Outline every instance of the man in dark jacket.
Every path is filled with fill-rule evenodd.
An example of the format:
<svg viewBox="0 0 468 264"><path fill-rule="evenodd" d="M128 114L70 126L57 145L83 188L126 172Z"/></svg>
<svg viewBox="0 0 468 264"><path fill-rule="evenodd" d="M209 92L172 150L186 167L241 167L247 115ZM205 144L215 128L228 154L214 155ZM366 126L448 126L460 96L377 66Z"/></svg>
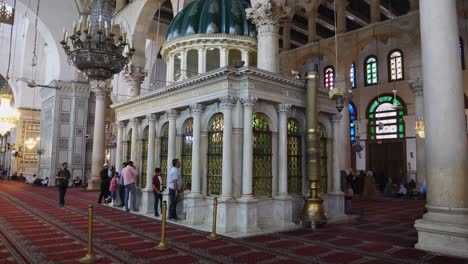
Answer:
<svg viewBox="0 0 468 264"><path fill-rule="evenodd" d="M108 166L109 165L105 164L104 163L103 168L100 172L101 183L100 188L100 194L98 199L98 203L99 205L102 201L102 198L104 198L105 203L106 201L106 200L109 195L110 180Z"/></svg>
<svg viewBox="0 0 468 264"><path fill-rule="evenodd" d="M56 178L58 186L59 192L59 206L64 206L64 201L67 188L69 184L69 181L71 177L70 171L68 169L68 165L65 161L62 165L62 169L58 171Z"/></svg>

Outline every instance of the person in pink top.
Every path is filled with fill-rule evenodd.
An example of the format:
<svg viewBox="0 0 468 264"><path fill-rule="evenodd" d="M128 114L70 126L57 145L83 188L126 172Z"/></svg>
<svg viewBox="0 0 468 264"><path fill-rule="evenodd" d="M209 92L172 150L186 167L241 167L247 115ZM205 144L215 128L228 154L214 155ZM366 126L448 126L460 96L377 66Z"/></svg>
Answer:
<svg viewBox="0 0 468 264"><path fill-rule="evenodd" d="M135 179L138 174L138 170L136 168L133 163L133 161L129 161L127 166L122 170L122 176L124 180L125 188L125 209L128 213L129 210L128 205L128 200L131 193L132 211L138 211L136 208L136 192Z"/></svg>
<svg viewBox="0 0 468 264"><path fill-rule="evenodd" d="M117 182L117 180L116 173L113 173L113 176L110 182L110 183L109 191L111 192L111 196L113 204L114 208L115 207L117 206L116 201ZM113 169L115 170L114 167Z"/></svg>

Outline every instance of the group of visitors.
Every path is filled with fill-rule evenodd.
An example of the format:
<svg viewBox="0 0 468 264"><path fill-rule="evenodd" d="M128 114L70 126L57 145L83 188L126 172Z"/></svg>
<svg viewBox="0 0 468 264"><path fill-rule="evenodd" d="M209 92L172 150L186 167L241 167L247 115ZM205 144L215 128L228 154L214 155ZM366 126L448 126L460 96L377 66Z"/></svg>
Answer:
<svg viewBox="0 0 468 264"><path fill-rule="evenodd" d="M349 214L352 213L352 204L351 202L354 195L359 194L361 200L376 200L376 184L373 172L369 170L366 174L362 169L358 174L355 174L353 169L350 169L342 171L342 190L345 194L345 213Z"/></svg>

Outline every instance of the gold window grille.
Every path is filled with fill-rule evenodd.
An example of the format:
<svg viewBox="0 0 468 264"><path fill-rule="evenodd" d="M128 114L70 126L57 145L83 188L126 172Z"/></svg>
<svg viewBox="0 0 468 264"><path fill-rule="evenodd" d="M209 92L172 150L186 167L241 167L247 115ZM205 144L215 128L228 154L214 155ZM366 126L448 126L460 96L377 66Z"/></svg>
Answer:
<svg viewBox="0 0 468 264"><path fill-rule="evenodd" d="M208 193L212 195L218 195L221 193L222 177L223 138L224 122L224 118L222 113L216 113L212 118L210 124L210 130L208 134L208 174L207 176L208 180Z"/></svg>
<svg viewBox="0 0 468 264"><path fill-rule="evenodd" d="M295 194L300 194L302 189L302 144L301 135L299 134L298 123L295 119L289 119L287 127L288 131L288 143L287 150L288 158L287 162L288 166L288 193Z"/></svg>
<svg viewBox="0 0 468 264"><path fill-rule="evenodd" d="M162 134L160 142L161 145L160 158L161 179L166 179L167 175L168 163L168 122L166 122L162 127Z"/></svg>
<svg viewBox="0 0 468 264"><path fill-rule="evenodd" d="M192 162L192 158L193 136L193 118L189 118L191 119L186 120L184 126L184 130L182 146L182 153L181 157L182 161L181 169L183 182L183 190L187 190L187 189L191 190Z"/></svg>
<svg viewBox="0 0 468 264"><path fill-rule="evenodd" d="M255 113L252 120L253 136L253 184L253 194L256 196L271 196L272 188L272 154L271 145L272 141L271 138L272 137L267 120L262 114Z"/></svg>
<svg viewBox="0 0 468 264"><path fill-rule="evenodd" d="M141 140L142 150L141 157L142 161L141 176L141 180L139 180L139 186L143 188L146 187L147 177L148 157L148 142L149 144L148 137L149 131L148 127L145 127L143 135L143 139Z"/></svg>

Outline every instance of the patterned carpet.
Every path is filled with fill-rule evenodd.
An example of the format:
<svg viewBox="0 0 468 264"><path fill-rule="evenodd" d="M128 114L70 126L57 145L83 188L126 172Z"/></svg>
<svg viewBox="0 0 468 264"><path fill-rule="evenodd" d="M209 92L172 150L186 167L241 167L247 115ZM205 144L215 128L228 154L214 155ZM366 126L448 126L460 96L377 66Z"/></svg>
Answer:
<svg viewBox="0 0 468 264"><path fill-rule="evenodd" d="M95 252L99 259L98 263L162 263L166 264L189 263L257 263L261 264L336 263L368 264L373 263L468 263L468 260L435 255L431 253L413 249L417 239L417 234L413 228L414 220L422 217L423 201L398 199L383 199L376 202L353 201L353 210L361 216L356 222L330 225L314 231L307 229L241 239L222 238L218 241L207 241L205 233L169 224L167 231L169 250L160 252L152 249L159 241L160 222L154 219L128 213L106 206L95 206ZM21 183L0 183L0 263L78 263L78 259L85 255L87 234L87 205L96 200L98 194L80 189L68 189L65 207L57 207L58 191L54 188L33 187Z"/></svg>

